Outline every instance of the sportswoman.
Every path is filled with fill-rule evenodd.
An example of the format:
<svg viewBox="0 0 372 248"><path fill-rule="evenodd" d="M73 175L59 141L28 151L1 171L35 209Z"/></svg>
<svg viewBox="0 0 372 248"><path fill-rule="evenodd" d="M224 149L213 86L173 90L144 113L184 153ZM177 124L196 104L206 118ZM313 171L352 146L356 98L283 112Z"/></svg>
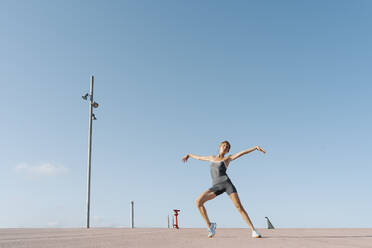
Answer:
<svg viewBox="0 0 372 248"><path fill-rule="evenodd" d="M226 169L229 167L230 162L244 155L256 150L260 151L265 154L265 150L264 150L258 146L236 153L232 155L225 156L229 151L231 146L228 141L222 141L219 146L219 152L217 156L212 155L210 156L200 156L192 154L188 154L182 158L182 162L186 162L190 156L191 157L198 160L209 161L211 162L210 167L210 171L212 179L212 187L205 191L197 198L196 203L197 207L207 226L209 231L208 237L212 238L215 235L216 223L210 221L207 214L204 204L206 201L214 199L217 196L225 192L227 193L235 206L242 216L244 220L250 227L252 231L252 237L256 238L260 238L262 237L257 231L254 227L249 217L241 204L237 191L235 187L231 181L226 173Z"/></svg>

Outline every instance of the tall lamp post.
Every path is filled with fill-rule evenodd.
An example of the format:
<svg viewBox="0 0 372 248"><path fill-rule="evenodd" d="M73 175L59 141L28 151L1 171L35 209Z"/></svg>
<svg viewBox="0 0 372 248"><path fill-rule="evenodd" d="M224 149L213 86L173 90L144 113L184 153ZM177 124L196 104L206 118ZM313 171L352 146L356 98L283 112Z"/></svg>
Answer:
<svg viewBox="0 0 372 248"><path fill-rule="evenodd" d="M87 93L83 96L81 97L85 100L88 100L88 95L89 97L89 126L88 147L88 160L87 181L87 228L91 227L90 226L90 188L91 168L91 163L92 137L92 120L96 120L96 118L93 112L93 108L97 108L99 106L98 103L94 102L93 99L94 76L90 76L90 93Z"/></svg>

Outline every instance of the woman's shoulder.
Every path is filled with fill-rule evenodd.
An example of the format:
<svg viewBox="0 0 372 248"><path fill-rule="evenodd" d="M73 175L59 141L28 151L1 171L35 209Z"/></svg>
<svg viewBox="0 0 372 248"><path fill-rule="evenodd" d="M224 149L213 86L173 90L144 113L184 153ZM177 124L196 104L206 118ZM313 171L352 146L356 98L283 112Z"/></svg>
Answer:
<svg viewBox="0 0 372 248"><path fill-rule="evenodd" d="M218 160L217 157L218 156L212 155L208 157L210 157L211 158L211 162L219 162L223 161L226 162L230 162L231 158L231 155L229 155L225 157L221 160Z"/></svg>

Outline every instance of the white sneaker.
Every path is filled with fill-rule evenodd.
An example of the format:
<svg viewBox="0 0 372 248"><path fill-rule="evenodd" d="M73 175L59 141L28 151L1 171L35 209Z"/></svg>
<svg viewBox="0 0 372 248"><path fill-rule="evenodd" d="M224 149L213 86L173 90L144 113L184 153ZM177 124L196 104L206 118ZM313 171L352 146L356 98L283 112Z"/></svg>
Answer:
<svg viewBox="0 0 372 248"><path fill-rule="evenodd" d="M209 232L208 237L211 238L215 235L216 223L211 223L210 227L209 228Z"/></svg>
<svg viewBox="0 0 372 248"><path fill-rule="evenodd" d="M262 237L261 234L259 234L256 230L252 230L252 237L255 238L261 238Z"/></svg>

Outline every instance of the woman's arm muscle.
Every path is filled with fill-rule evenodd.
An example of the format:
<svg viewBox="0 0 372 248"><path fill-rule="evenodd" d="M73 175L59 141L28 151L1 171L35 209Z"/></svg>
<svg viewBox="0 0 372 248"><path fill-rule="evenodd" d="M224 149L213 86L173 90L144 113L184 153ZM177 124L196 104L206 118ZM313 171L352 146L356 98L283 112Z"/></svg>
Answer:
<svg viewBox="0 0 372 248"><path fill-rule="evenodd" d="M195 159L205 161L212 161L213 157L212 159L212 156L201 156L192 154L188 154L189 156Z"/></svg>
<svg viewBox="0 0 372 248"><path fill-rule="evenodd" d="M244 155L253 151L257 149L257 145L256 147L245 150L242 151L234 154L230 156L230 159L231 161L236 159Z"/></svg>

